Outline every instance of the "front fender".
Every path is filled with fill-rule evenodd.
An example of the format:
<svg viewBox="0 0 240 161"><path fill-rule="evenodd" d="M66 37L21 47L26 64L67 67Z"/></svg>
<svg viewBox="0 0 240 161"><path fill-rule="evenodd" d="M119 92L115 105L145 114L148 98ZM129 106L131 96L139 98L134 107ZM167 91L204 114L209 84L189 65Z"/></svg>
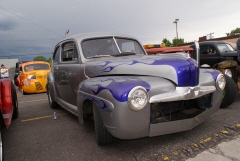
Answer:
<svg viewBox="0 0 240 161"><path fill-rule="evenodd" d="M78 93L78 110L79 120L82 125L83 123L83 108L84 102L88 100L92 101L99 110L105 124L110 126L113 115L118 115L115 108L119 108L121 106L128 106L124 108L130 109L127 104L128 94L130 90L137 86L141 86L145 88L148 92L149 98L153 95L170 91L175 90L175 84L172 82L163 78L146 76L110 76L106 77L102 77L92 78L84 81L80 83ZM142 112L137 112L140 113Z"/></svg>
<svg viewBox="0 0 240 161"><path fill-rule="evenodd" d="M221 71L224 69L228 68L237 67L238 65L239 64L235 61L230 60L226 60L224 61L223 61L219 63L218 64L218 69Z"/></svg>

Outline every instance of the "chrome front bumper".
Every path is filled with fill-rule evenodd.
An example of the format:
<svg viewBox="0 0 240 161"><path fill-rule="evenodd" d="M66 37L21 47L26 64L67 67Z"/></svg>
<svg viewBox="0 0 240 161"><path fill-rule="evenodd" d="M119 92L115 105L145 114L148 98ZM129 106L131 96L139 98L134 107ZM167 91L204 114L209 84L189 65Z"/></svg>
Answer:
<svg viewBox="0 0 240 161"><path fill-rule="evenodd" d="M194 87L176 87L176 90L174 91L169 92L152 96L149 100L149 103L169 102L174 101L185 100L194 99L202 96L213 92L216 91L216 87L214 86L196 86Z"/></svg>

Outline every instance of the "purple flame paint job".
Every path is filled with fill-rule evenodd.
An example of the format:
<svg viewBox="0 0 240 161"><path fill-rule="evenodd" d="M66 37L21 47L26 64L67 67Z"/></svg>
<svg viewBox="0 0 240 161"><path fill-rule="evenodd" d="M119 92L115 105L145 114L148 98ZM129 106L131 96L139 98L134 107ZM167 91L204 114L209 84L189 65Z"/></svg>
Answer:
<svg viewBox="0 0 240 161"><path fill-rule="evenodd" d="M148 83L144 81L139 78L133 78L135 79L127 78L123 78L126 80L122 81L117 81L117 78L96 78L90 81L87 80L81 83L80 85L80 89L84 91L88 91L90 90L94 95L98 95L100 92L104 90L108 90L117 101L122 102L126 102L127 100L128 93L129 93L131 89L137 86L141 86L145 88L148 92L151 88L151 87ZM107 81L111 81L111 83L106 86L103 85L104 81L105 83ZM96 89L98 90L93 90ZM123 80L122 78L121 80Z"/></svg>

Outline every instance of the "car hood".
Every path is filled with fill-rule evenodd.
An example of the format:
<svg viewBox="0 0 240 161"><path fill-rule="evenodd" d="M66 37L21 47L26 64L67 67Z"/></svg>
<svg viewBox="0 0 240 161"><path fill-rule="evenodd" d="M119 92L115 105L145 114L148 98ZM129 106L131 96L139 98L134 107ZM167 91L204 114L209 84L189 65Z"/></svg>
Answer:
<svg viewBox="0 0 240 161"><path fill-rule="evenodd" d="M142 56L127 56L118 58L98 59L96 62L96 59L86 63L85 68L85 72L86 76L90 78L95 77L101 76L120 75L130 76L131 75L152 76L161 77L172 81L179 86L194 86L199 84L199 69L195 60L179 55L159 55L155 56L147 55Z"/></svg>

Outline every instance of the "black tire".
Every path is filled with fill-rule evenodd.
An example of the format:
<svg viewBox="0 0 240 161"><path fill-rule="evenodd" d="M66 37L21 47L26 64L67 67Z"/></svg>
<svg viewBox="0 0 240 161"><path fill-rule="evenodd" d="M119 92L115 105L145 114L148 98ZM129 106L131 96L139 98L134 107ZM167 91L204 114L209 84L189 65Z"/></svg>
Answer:
<svg viewBox="0 0 240 161"><path fill-rule="evenodd" d="M49 104L52 109L57 109L61 107L58 103L52 100L52 96L50 91L48 87L47 91L48 99Z"/></svg>
<svg viewBox="0 0 240 161"><path fill-rule="evenodd" d="M97 108L93 106L94 119L95 133L95 138L98 145L106 145L111 143L114 142L115 138L109 133L105 126L101 117L100 113Z"/></svg>
<svg viewBox="0 0 240 161"><path fill-rule="evenodd" d="M236 100L238 91L236 84L233 79L232 79L226 75L225 74L226 81L226 85L224 90L222 102L220 108L225 108L229 106Z"/></svg>
<svg viewBox="0 0 240 161"><path fill-rule="evenodd" d="M238 74L236 68L237 67L233 68L229 68L230 71L231 69L232 74L232 78L236 84L238 81Z"/></svg>
<svg viewBox="0 0 240 161"><path fill-rule="evenodd" d="M23 88L21 91L23 95L27 95L27 94L24 90Z"/></svg>
<svg viewBox="0 0 240 161"><path fill-rule="evenodd" d="M19 114L18 103L17 95L15 87L12 82L11 86L12 100L13 108L14 106L13 112L12 119L14 119L18 118Z"/></svg>
<svg viewBox="0 0 240 161"><path fill-rule="evenodd" d="M17 79L18 75L15 75L14 78L14 83L17 87L18 85Z"/></svg>

